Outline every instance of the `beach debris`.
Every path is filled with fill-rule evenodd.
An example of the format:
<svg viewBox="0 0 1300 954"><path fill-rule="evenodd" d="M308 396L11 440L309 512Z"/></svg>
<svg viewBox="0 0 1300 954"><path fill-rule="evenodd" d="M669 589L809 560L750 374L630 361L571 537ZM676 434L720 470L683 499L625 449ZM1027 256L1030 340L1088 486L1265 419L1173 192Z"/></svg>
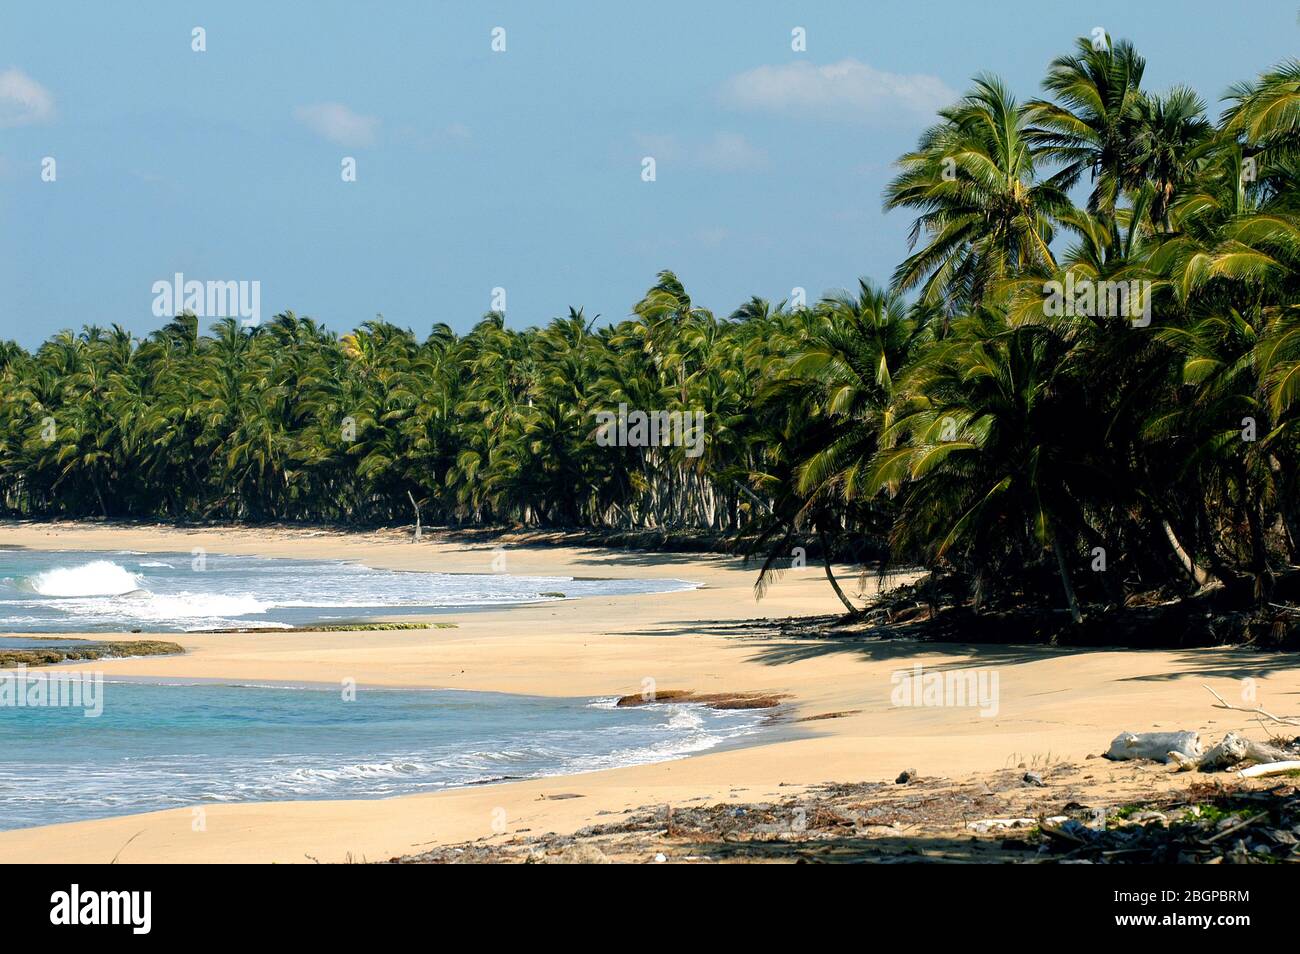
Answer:
<svg viewBox="0 0 1300 954"><path fill-rule="evenodd" d="M1175 762L1180 765L1178 757L1199 760L1203 753L1199 735L1193 731L1139 733L1123 732L1114 739L1104 757L1113 760L1151 760L1161 762Z"/></svg>
<svg viewBox="0 0 1300 954"><path fill-rule="evenodd" d="M1294 726L1300 726L1300 718L1292 717L1283 717L1275 715L1259 707L1245 707L1237 706L1227 703L1220 694L1206 684L1202 686L1217 699L1219 703L1214 707L1235 711L1241 711L1261 716L1275 723Z"/></svg>
<svg viewBox="0 0 1300 954"><path fill-rule="evenodd" d="M1300 747L1295 740L1283 747L1271 742L1259 742L1230 731L1216 744L1203 751L1198 733L1190 731L1180 732L1122 733L1115 738L1104 757L1115 760L1145 759L1173 764L1176 771L1213 771L1230 769L1244 764L1285 766L1271 771L1252 772L1244 777L1283 773L1290 770L1286 765L1300 769Z"/></svg>
<svg viewBox="0 0 1300 954"><path fill-rule="evenodd" d="M1241 736L1234 732L1228 732L1220 742L1207 751L1200 761L1199 768L1204 771L1233 767L1243 762L1260 763L1270 763L1287 760L1293 753L1268 743L1259 743Z"/></svg>
<svg viewBox="0 0 1300 954"><path fill-rule="evenodd" d="M1077 819L1067 818L1059 821L1044 818L1039 825L1039 831L1050 839L1064 840L1075 845L1087 845L1091 836L1095 836L1095 830L1085 825Z"/></svg>
<svg viewBox="0 0 1300 954"><path fill-rule="evenodd" d="M1238 771L1237 775L1242 778L1249 778L1262 777L1295 772L1300 773L1300 760L1286 760L1254 765Z"/></svg>
<svg viewBox="0 0 1300 954"><path fill-rule="evenodd" d="M1161 812L1153 810L1145 810L1129 815L1127 819L1122 819L1130 823L1143 824L1151 822L1158 822L1161 824L1167 824L1168 820L1167 816Z"/></svg>
<svg viewBox="0 0 1300 954"><path fill-rule="evenodd" d="M917 771L914 769L906 769L895 780L895 784L909 784L917 778Z"/></svg>
<svg viewBox="0 0 1300 954"><path fill-rule="evenodd" d="M564 846L559 852L552 853L544 849L533 853L527 859L529 863L552 864L607 864L612 863L610 858L597 846L586 842L575 842Z"/></svg>
<svg viewBox="0 0 1300 954"><path fill-rule="evenodd" d="M787 695L776 693L741 692L698 693L690 690L657 689L652 693L640 693L621 696L615 703L616 707L631 707L661 703L689 703L703 705L717 710L773 708L781 704Z"/></svg>
<svg viewBox="0 0 1300 954"><path fill-rule="evenodd" d="M1039 825L1039 819L1027 817L1020 818L988 818L970 822L966 824L966 828L975 832L984 833L992 830L1013 829L1029 829ZM1050 824L1060 824L1069 820L1068 816L1057 815L1042 819Z"/></svg>
<svg viewBox="0 0 1300 954"><path fill-rule="evenodd" d="M1180 796L1166 799L1161 810L1121 808L1115 812L1116 827L1105 831L1069 832L1074 838L1056 838L1044 828L1046 860L1063 862L1081 860L1105 864L1218 863L1271 863L1300 861L1300 796L1293 785L1284 785L1268 791L1228 790L1201 785Z"/></svg>
<svg viewBox="0 0 1300 954"><path fill-rule="evenodd" d="M862 711L859 709L833 711L802 717L796 720L798 722L808 722L842 718L847 716L859 714Z"/></svg>

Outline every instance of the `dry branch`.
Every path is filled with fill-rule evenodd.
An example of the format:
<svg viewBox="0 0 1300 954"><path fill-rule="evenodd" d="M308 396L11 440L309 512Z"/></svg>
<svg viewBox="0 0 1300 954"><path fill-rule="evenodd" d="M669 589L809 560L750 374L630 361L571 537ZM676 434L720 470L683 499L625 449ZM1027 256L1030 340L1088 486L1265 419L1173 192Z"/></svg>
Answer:
<svg viewBox="0 0 1300 954"><path fill-rule="evenodd" d="M1300 726L1300 719L1292 717L1282 717L1274 715L1259 707L1247 707L1235 706L1226 702L1218 693L1207 685L1202 684L1204 688L1212 694L1221 703L1215 707L1244 712L1260 715L1276 723L1293 726Z"/></svg>

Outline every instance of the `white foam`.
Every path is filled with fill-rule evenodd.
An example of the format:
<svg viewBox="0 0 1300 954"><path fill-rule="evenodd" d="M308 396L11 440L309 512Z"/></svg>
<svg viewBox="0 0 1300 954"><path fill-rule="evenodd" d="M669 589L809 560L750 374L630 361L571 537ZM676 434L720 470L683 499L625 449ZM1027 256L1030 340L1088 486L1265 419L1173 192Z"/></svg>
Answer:
<svg viewBox="0 0 1300 954"><path fill-rule="evenodd" d="M141 619L162 621L201 618L235 617L265 613L273 605L248 595L182 592L175 594L146 594L140 599L128 598L119 602L114 608Z"/></svg>
<svg viewBox="0 0 1300 954"><path fill-rule="evenodd" d="M47 570L31 577L26 581L33 591L44 596L64 597L117 596L137 590L141 585L141 578L117 564L106 560L97 560L80 566Z"/></svg>

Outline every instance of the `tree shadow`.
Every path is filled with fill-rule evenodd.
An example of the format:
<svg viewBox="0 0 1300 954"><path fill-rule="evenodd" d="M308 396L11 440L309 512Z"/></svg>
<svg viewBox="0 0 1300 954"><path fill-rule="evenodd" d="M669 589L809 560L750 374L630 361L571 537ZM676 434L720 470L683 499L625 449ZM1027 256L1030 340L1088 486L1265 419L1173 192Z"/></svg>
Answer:
<svg viewBox="0 0 1300 954"><path fill-rule="evenodd" d="M935 669L960 668L978 661L999 665L1008 665L1096 651L1088 648L1014 644L942 642L892 634L911 626L889 627L890 637L878 635L885 627L860 628L862 624L839 615L779 619L713 620L683 620L637 630L622 631L623 635L669 637L699 635L763 641L751 659L769 665L784 665L836 654L855 654L874 662L924 659L929 656L964 656L970 659L936 664Z"/></svg>
<svg viewBox="0 0 1300 954"><path fill-rule="evenodd" d="M1183 648L1152 646L1094 645L1076 646L1023 642L972 642L926 638L926 623L871 626L839 614L810 617L758 618L739 620L681 620L636 630L623 631L624 635L669 637L699 635L753 640L759 643L750 659L771 666L786 665L832 655L856 655L869 662L923 661L932 656L958 657L962 659L925 664L935 670L983 665L1008 666L1062 657L1121 652L1138 656L1160 654L1175 657L1176 663L1165 671L1121 677L1123 681L1166 681L1185 678L1228 679L1258 678L1295 669L1298 661L1294 653L1278 650L1262 650L1246 645Z"/></svg>

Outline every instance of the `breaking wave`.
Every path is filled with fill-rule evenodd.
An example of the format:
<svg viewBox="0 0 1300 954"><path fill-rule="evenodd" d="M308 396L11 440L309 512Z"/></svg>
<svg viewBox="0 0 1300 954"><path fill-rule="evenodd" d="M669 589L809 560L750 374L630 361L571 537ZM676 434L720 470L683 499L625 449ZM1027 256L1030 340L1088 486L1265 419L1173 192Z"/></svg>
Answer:
<svg viewBox="0 0 1300 954"><path fill-rule="evenodd" d="M119 596L141 589L141 577L108 560L97 560L79 566L50 569L27 578L25 588L42 596L66 597Z"/></svg>

